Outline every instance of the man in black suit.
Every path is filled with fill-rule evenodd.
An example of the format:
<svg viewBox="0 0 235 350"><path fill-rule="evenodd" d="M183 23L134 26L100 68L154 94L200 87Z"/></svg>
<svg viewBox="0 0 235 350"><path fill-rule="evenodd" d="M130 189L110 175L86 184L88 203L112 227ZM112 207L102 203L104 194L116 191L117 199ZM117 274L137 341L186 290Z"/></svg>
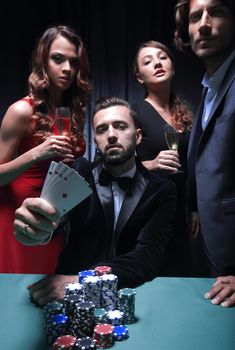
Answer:
<svg viewBox="0 0 235 350"><path fill-rule="evenodd" d="M235 241L235 164L234 160L235 150L235 23L235 0L178 0L176 7L176 25L175 40L178 47L183 50L191 49L198 57L202 59L206 67L206 73L202 82L204 89L204 97L201 102L198 113L195 119L190 139L188 158L189 188L191 209L198 211L201 228L202 242L206 255L211 276L235 275L235 255L234 251ZM205 296L212 299L213 304L222 304L222 306L229 306L235 303L235 276L227 278L218 278L214 289Z"/></svg>
<svg viewBox="0 0 235 350"><path fill-rule="evenodd" d="M112 268L112 272L118 276L119 287L135 287L154 278L159 275L166 250L173 233L173 225L176 207L176 189L172 183L145 169L135 157L135 146L141 142L141 131L138 127L135 113L131 109L127 102L119 98L101 98L96 104L93 119L94 137L101 159L98 164L90 163L84 158L78 158L73 167L86 179L94 193L68 213L67 217L58 229L67 228L68 242L60 257L55 276L49 276L29 287L30 293L33 300L42 305L53 299L63 296L64 284L77 280L76 274L82 270L93 268L98 265L107 265ZM25 199L20 208L16 211L15 228L15 237L24 244L33 245L45 243L49 239L51 232L59 225L59 219L55 209L42 199L38 198Z"/></svg>

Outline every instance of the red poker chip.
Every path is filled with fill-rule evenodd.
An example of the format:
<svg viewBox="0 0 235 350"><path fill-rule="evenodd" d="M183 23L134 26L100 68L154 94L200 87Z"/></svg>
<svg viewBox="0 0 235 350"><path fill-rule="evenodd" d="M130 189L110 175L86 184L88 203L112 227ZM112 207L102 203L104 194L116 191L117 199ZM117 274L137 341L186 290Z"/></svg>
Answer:
<svg viewBox="0 0 235 350"><path fill-rule="evenodd" d="M109 335L113 333L114 327L112 325L108 324L98 324L94 329L94 333L98 335L98 336L101 335Z"/></svg>
<svg viewBox="0 0 235 350"><path fill-rule="evenodd" d="M63 349L72 350L77 340L76 338L71 335L63 335L65 336L61 336L56 339L53 345L52 350L61 350Z"/></svg>
<svg viewBox="0 0 235 350"><path fill-rule="evenodd" d="M112 325L108 324L98 324L94 329L93 339L95 340L98 348L108 348L112 346L114 341L114 336L113 332L114 328Z"/></svg>
<svg viewBox="0 0 235 350"><path fill-rule="evenodd" d="M112 271L111 267L107 266L97 266L95 269L96 274L100 276L104 274L110 274Z"/></svg>

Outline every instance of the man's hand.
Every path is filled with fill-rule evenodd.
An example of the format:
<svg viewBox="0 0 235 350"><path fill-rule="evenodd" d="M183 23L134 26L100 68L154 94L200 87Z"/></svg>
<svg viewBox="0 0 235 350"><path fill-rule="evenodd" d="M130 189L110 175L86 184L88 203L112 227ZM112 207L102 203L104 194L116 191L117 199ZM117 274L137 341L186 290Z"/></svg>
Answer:
<svg viewBox="0 0 235 350"><path fill-rule="evenodd" d="M218 277L210 290L204 295L206 299L211 299L211 303L217 305L221 304L220 305L224 307L229 307L235 305L235 276L221 276L223 277Z"/></svg>
<svg viewBox="0 0 235 350"><path fill-rule="evenodd" d="M78 282L78 275L49 275L44 278L33 284L27 287L29 291L31 301L40 306L44 306L48 303L54 300L59 300L64 298L65 292L65 286L66 284Z"/></svg>
<svg viewBox="0 0 235 350"><path fill-rule="evenodd" d="M14 230L15 238L23 244L28 245L36 245L45 243L46 239L47 241L52 233L58 225L60 219L58 213L55 208L51 206L48 202L41 198L28 198L22 203L21 207L16 210L15 215Z"/></svg>

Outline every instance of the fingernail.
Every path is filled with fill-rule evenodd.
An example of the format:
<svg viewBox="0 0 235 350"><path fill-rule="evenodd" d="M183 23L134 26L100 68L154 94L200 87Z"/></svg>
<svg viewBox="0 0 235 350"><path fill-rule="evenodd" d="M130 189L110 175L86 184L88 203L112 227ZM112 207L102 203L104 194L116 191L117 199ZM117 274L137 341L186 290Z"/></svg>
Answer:
<svg viewBox="0 0 235 350"><path fill-rule="evenodd" d="M206 299L210 299L210 294L209 293L205 293L204 296Z"/></svg>
<svg viewBox="0 0 235 350"><path fill-rule="evenodd" d="M211 303L214 304L218 304L219 300L216 298L215 298L211 300Z"/></svg>
<svg viewBox="0 0 235 350"><path fill-rule="evenodd" d="M229 305L227 301L223 301L225 302L221 303L221 306L224 307L228 307Z"/></svg>

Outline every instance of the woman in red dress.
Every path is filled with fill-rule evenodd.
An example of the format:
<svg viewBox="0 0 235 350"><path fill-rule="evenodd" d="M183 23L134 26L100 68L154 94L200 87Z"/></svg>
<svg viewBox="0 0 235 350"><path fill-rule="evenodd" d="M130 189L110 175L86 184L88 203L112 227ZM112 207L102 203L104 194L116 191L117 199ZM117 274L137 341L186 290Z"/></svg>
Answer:
<svg viewBox="0 0 235 350"><path fill-rule="evenodd" d="M61 236L57 236L51 243L37 247L25 247L15 240L13 224L15 211L27 197L40 196L41 189L51 160L70 162L76 157L85 154L85 145L83 135L85 116L85 111L88 95L91 89L87 80L88 76L88 62L84 46L79 36L70 28L66 26L55 26L47 29L39 40L32 59L32 71L28 79L29 91L28 96L16 102L9 107L2 121L0 132L0 266L0 273L52 273L56 265L58 256L63 246L63 240ZM66 136L57 135L54 126L54 115L55 107L66 106L70 108L71 114L71 133Z"/></svg>

